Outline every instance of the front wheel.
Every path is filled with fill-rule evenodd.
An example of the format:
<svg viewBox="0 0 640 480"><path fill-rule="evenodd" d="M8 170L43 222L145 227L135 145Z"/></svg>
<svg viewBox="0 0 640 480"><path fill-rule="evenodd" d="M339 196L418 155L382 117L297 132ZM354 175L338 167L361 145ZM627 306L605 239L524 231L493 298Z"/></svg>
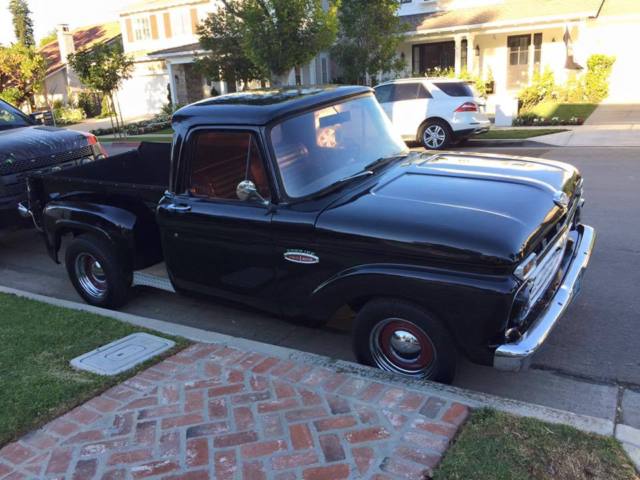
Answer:
<svg viewBox="0 0 640 480"><path fill-rule="evenodd" d="M420 140L422 144L426 149L435 150L439 150L447 148L453 142L453 134L450 127L446 122L438 120L431 120L420 130Z"/></svg>
<svg viewBox="0 0 640 480"><path fill-rule="evenodd" d="M391 372L414 378L431 380L446 383L451 383L455 375L456 361L456 350L448 332L438 321L420 307L403 301L390 299L373 300L365 305L357 315L355 323L353 341L354 352L359 362Z"/></svg>
<svg viewBox="0 0 640 480"><path fill-rule="evenodd" d="M92 305L105 308L118 308L126 303L132 279L131 270L124 265L112 244L106 240L95 235L85 234L75 238L66 250L65 261L67 272L75 289L86 302Z"/></svg>

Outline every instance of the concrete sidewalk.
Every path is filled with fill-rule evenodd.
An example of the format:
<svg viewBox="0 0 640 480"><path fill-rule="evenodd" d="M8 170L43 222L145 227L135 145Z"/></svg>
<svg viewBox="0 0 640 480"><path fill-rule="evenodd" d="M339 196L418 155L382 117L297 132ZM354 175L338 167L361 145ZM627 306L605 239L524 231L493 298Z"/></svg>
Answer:
<svg viewBox="0 0 640 480"><path fill-rule="evenodd" d="M71 478L134 479L151 477L166 479L314 479L333 480L351 478L386 479L397 478L422 479L430 475L468 414L468 407L433 394L433 390L417 384L409 388L310 364L283 359L221 344L199 344L192 346L141 373L0 450L0 478Z"/></svg>
<svg viewBox="0 0 640 480"><path fill-rule="evenodd" d="M590 125L584 125L579 127L575 127L570 131L536 137L531 139L540 144L555 147L640 147L640 124Z"/></svg>

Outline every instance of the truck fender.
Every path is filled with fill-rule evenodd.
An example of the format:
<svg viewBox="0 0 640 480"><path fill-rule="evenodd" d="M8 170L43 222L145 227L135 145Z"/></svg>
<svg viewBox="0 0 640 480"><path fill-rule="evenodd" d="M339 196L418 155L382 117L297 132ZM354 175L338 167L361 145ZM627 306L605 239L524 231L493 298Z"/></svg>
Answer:
<svg viewBox="0 0 640 480"><path fill-rule="evenodd" d="M490 337L504 328L503 322L508 316L516 286L512 279L503 276L471 275L467 272L463 274L442 269L392 264L369 264L350 268L338 273L320 285L312 292L308 309L305 315L318 322L329 319L342 305L348 305L357 310L368 301L375 298L398 298L419 305L441 320L460 345L466 342L471 337L475 337L475 341L484 342Z"/></svg>
<svg viewBox="0 0 640 480"><path fill-rule="evenodd" d="M50 256L56 263L60 263L58 256L62 236L67 233L93 233L104 237L118 248L122 252L133 252L137 216L128 210L108 205L76 201L68 202L60 200L49 202L43 212L43 228L48 251Z"/></svg>

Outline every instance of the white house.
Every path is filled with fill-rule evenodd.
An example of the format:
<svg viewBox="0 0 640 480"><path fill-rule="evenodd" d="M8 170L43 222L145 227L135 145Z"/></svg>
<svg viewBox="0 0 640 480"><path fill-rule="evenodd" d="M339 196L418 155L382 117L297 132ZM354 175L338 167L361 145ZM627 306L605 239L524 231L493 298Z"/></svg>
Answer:
<svg viewBox="0 0 640 480"><path fill-rule="evenodd" d="M190 103L210 95L213 86L218 93L225 93L228 89L224 82L209 83L194 67L194 62L197 57L207 53L198 44L197 28L199 23L220 6L219 0L149 0L131 5L120 13L120 26L123 33L124 51L135 59L135 70L132 79L126 82L118 94L124 117L130 117L158 112L170 99L175 106ZM324 53L314 58L309 64L293 70L281 81L286 84L303 84L328 83L332 79L331 64L328 54Z"/></svg>
<svg viewBox="0 0 640 480"><path fill-rule="evenodd" d="M452 68L458 73L464 69L487 80L494 79L495 96L513 96L525 85L529 83L534 73L548 67L554 72L556 80L560 82L585 69L588 56L595 53L613 54L618 58L612 74L610 101L629 101L631 95L640 102L639 88L630 88L637 83L638 73L637 53L630 42L640 26L640 0L402 0L399 14L410 27L398 54L407 62L403 76L420 75L437 68Z"/></svg>

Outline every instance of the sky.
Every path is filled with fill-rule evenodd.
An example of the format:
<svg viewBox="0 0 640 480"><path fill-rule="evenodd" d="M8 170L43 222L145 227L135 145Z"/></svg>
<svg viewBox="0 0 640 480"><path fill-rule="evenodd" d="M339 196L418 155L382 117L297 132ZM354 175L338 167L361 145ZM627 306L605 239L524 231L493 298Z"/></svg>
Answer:
<svg viewBox="0 0 640 480"><path fill-rule="evenodd" d="M36 43L49 32L59 23L68 23L71 29L82 26L111 21L118 18L117 13L128 4L133 3L134 0L28 0L29 7L32 13ZM0 44L7 45L15 40L11 18L8 8L9 0L0 0Z"/></svg>

